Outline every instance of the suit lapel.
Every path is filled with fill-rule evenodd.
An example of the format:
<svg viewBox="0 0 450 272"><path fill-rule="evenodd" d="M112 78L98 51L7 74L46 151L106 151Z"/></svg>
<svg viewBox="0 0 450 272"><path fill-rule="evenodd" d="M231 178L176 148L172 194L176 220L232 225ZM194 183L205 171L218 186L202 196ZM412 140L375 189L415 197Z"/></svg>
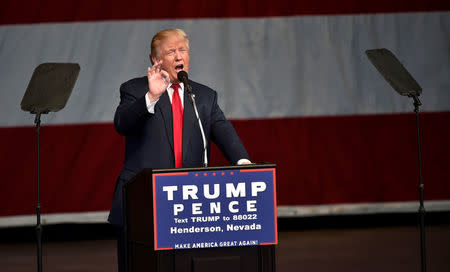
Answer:
<svg viewBox="0 0 450 272"><path fill-rule="evenodd" d="M185 90L184 93L183 124L183 148L182 152L183 156L183 161L189 157L189 149L190 141L195 130L198 129L197 119L196 118L194 109L189 96ZM164 121L166 133L169 140L170 145L173 153L174 148L173 141L173 125L172 106L167 92L165 92L160 98L156 105L160 109L162 117Z"/></svg>
<svg viewBox="0 0 450 272"><path fill-rule="evenodd" d="M173 139L173 125L172 108L169 97L167 91L160 97L160 98L156 105L157 106L158 106L161 112L162 117L164 121L166 131L167 135L167 139L169 139L169 142L173 152L174 148Z"/></svg>

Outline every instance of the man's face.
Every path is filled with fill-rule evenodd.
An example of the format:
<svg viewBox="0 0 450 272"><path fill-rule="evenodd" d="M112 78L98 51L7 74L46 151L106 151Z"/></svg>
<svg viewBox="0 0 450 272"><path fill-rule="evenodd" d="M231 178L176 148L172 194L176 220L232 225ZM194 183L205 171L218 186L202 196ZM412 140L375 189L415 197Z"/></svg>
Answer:
<svg viewBox="0 0 450 272"><path fill-rule="evenodd" d="M177 35L173 35L168 38L161 43L157 57L153 61L155 64L157 60L162 60L162 69L168 73L170 77L170 82L174 83L178 83L177 74L179 71L183 70L188 73L189 71L189 50L183 37Z"/></svg>

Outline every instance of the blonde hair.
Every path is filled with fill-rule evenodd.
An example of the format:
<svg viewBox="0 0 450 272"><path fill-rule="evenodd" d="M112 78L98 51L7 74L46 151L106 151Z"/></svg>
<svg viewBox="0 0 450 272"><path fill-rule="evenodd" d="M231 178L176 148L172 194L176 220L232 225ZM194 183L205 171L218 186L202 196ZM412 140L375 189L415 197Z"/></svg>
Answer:
<svg viewBox="0 0 450 272"><path fill-rule="evenodd" d="M158 55L161 44L164 41L170 37L175 35L184 38L187 47L189 50L189 40L187 34L181 29L166 29L161 31L154 35L151 42L151 49L150 60L152 65L154 64L153 61L153 57L154 59Z"/></svg>

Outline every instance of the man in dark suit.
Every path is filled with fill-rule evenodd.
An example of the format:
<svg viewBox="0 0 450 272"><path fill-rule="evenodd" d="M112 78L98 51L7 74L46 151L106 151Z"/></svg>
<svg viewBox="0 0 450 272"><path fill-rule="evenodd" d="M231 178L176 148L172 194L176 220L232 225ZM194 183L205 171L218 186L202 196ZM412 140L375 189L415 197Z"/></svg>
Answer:
<svg viewBox="0 0 450 272"><path fill-rule="evenodd" d="M181 167L198 167L203 165L204 155L204 145L199 125L193 107L186 90L186 86L177 79L178 72L182 71L189 72L189 41L187 35L181 29L168 29L158 33L152 38L150 59L153 66L147 70L147 76L130 80L122 84L120 88L120 103L115 113L114 122L115 127L119 134L125 136L126 144L124 166L117 181L111 210L108 221L119 228L118 249L119 271L125 271L123 267L123 249L125 244L121 229L123 225L122 206L122 185L143 168L150 168L155 169ZM208 87L195 82L189 81L194 93L207 144L211 140L215 142L232 165L250 163L248 154L231 124L225 117L217 103L217 93Z"/></svg>

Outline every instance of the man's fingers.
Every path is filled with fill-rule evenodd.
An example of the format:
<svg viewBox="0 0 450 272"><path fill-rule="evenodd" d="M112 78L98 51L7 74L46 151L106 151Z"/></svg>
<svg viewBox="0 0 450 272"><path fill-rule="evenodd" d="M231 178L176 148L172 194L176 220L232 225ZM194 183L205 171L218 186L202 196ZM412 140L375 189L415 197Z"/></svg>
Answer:
<svg viewBox="0 0 450 272"><path fill-rule="evenodd" d="M151 68L152 72L156 72L158 69L158 68L161 64L158 60L157 62L153 64Z"/></svg>
<svg viewBox="0 0 450 272"><path fill-rule="evenodd" d="M169 81L169 76L168 72L164 71L166 70L161 70L161 74L163 78L166 82L167 84Z"/></svg>
<svg viewBox="0 0 450 272"><path fill-rule="evenodd" d="M156 74L156 70L155 66L152 66L148 71L148 75L150 76L154 76L155 72Z"/></svg>
<svg viewBox="0 0 450 272"><path fill-rule="evenodd" d="M160 60L157 64L157 72L160 72L162 68L162 60Z"/></svg>

